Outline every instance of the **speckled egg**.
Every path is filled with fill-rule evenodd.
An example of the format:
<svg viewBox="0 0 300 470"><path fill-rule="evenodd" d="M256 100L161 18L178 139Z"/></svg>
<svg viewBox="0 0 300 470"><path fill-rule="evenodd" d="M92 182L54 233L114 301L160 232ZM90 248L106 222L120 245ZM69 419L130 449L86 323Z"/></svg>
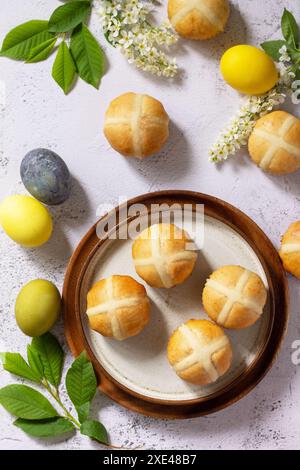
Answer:
<svg viewBox="0 0 300 470"><path fill-rule="evenodd" d="M31 195L40 201L48 205L57 205L62 203L67 200L70 194L71 186L71 177L67 166L60 156L48 149L39 148L31 151L26 154L22 161L20 169L21 178L24 185Z"/></svg>

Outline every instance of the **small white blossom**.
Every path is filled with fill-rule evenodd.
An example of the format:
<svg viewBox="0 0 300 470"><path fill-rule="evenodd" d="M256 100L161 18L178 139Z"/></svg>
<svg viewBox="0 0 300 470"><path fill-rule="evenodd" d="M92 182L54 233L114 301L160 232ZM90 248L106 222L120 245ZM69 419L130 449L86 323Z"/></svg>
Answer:
<svg viewBox="0 0 300 470"><path fill-rule="evenodd" d="M279 62L290 62L291 60L288 54L287 48L284 44L279 50L280 55L279 60Z"/></svg>
<svg viewBox="0 0 300 470"><path fill-rule="evenodd" d="M119 39L119 43L122 47L126 49L130 47L133 43L134 36L133 35L131 31L126 31L122 30L120 36L122 37Z"/></svg>
<svg viewBox="0 0 300 470"><path fill-rule="evenodd" d="M178 69L175 59L169 58L166 52L168 47L176 43L177 37L168 21L159 26L155 26L151 24L148 18L152 8L152 1L126 0L102 0L99 4L99 8L98 12L101 19L104 32L109 41L122 52L127 59L129 63L133 64L138 68L159 76L172 77L176 75Z"/></svg>

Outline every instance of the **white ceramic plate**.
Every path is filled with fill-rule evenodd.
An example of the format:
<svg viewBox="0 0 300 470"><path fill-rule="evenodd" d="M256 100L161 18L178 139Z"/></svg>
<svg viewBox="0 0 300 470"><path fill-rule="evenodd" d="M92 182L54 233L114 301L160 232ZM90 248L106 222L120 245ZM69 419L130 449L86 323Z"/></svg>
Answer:
<svg viewBox="0 0 300 470"><path fill-rule="evenodd" d="M203 247L199 252L197 264L192 276L182 285L169 289L154 289L147 285L135 272L131 254L132 240L108 240L97 250L85 273L81 288L81 314L86 338L95 356L107 373L128 390L143 396L147 400L159 400L171 402L192 400L202 397L207 397L226 388L255 361L264 344L270 319L270 306L268 301L261 318L252 327L238 331L226 330L232 342L233 350L233 362L229 371L215 383L208 386L193 386L181 380L170 367L166 354L168 339L173 331L182 323L192 318L208 318L203 309L201 299L202 291L206 280L213 270L228 264L237 264L258 273L268 288L266 275L258 257L248 243L237 232L218 220L206 215L200 224L204 224L204 240ZM145 286L152 303L150 322L141 334L121 342L103 337L89 327L86 315L86 295L93 283L112 274L130 275ZM188 231L193 222L192 213L189 220L185 220L184 228Z"/></svg>

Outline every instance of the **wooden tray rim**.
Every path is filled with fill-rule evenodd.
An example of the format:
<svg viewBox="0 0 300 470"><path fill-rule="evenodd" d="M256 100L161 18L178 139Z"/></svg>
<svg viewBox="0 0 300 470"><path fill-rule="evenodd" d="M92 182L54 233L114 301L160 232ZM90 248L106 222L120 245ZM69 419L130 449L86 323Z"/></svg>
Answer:
<svg viewBox="0 0 300 470"><path fill-rule="evenodd" d="M278 280L277 289L271 293L274 300L272 323L265 346L260 352L255 362L223 389L221 394L217 393L209 396L175 402L149 398L129 390L110 376L95 357L85 337L79 310L79 293L83 276L90 261L99 247L106 240L99 240L96 234L97 221L82 239L72 256L67 268L63 290L63 305L65 332L70 349L75 356L85 349L94 365L99 382L99 388L114 400L125 407L149 416L169 418L188 418L208 414L229 406L250 392L264 376L275 361L287 328L288 314L288 290L285 273L283 269L277 252L268 238L252 219L238 209L228 203L213 196L191 191L175 190L169 190L145 194L127 201L128 207L133 204L145 204L171 202L183 203L204 204L206 214L219 220L232 228L244 238L258 256L267 276L270 287L274 284L270 275L269 265L275 266ZM267 260L252 238L257 238L267 247L271 254ZM275 297L281 297L282 311L279 316L280 322L273 322L279 306L275 306ZM224 216L212 214L214 210L218 212L224 211ZM243 231L240 225L248 227L248 234ZM234 221L239 219L239 225ZM280 289L281 296L277 295ZM85 259L81 260L82 254Z"/></svg>

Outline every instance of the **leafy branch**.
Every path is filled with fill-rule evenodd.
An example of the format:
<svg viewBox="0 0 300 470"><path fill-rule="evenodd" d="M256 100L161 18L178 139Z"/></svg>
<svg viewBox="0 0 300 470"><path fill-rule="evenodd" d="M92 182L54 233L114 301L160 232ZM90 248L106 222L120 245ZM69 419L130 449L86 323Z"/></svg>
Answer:
<svg viewBox="0 0 300 470"><path fill-rule="evenodd" d="M97 89L104 72L104 65L105 61L104 54L98 42L87 27L86 22L91 13L92 6L90 0L72 0L56 9L48 21L40 20L31 20L16 27L9 32L4 39L0 52L0 56L31 63L45 61L56 50L57 54L52 69L52 76L66 95L71 89L77 76ZM56 47L58 39L61 43Z"/></svg>
<svg viewBox="0 0 300 470"><path fill-rule="evenodd" d="M43 394L33 388L23 384L11 384L0 389L0 404L9 412L18 418L13 423L27 434L36 437L58 436L75 430L107 446L109 445L107 432L104 426L98 421L89 419L90 405L96 392L97 386L96 378L92 364L88 359L84 351L76 358L66 374L66 387L68 395L77 413L77 418L70 413L61 398L59 388L62 374L64 355L62 348L56 338L50 332L40 337L33 338L31 344L27 346L27 361L18 353L5 352L0 354L3 367L6 371L35 383L44 388L52 398L60 410L61 414Z"/></svg>
<svg viewBox="0 0 300 470"><path fill-rule="evenodd" d="M292 13L285 8L281 20L281 27L283 38L278 40L267 41L261 44L261 46L268 55L276 62L280 62L284 60L282 60L283 52L287 53L287 55L292 61L289 71L293 73L298 81L300 78L300 38L298 26L296 21Z"/></svg>

